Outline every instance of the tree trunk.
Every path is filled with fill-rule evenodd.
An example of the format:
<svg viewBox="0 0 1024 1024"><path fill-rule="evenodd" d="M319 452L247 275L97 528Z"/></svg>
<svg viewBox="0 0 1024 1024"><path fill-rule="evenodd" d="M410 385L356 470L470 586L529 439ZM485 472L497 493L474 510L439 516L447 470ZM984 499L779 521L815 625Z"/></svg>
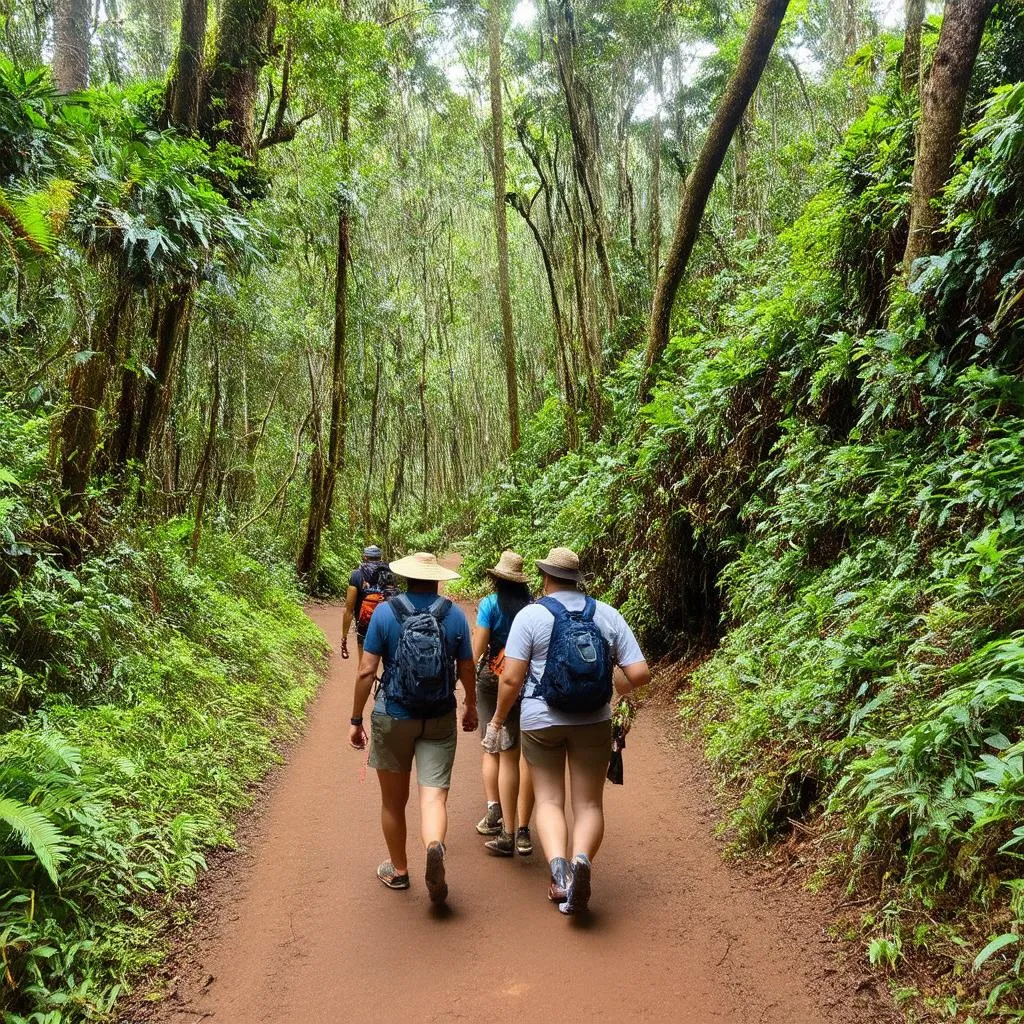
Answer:
<svg viewBox="0 0 1024 1024"><path fill-rule="evenodd" d="M217 44L201 114L204 133L213 139L225 138L239 147L250 160L256 153L254 116L259 75L268 60L275 19L271 0L222 0L217 35Z"/></svg>
<svg viewBox="0 0 1024 1024"><path fill-rule="evenodd" d="M491 113L492 119L494 214L497 242L499 299L506 383L511 451L515 452L520 446L519 404L514 329L510 294L506 200L506 166L502 102L501 53L501 0L490 0L488 12L489 76Z"/></svg>
<svg viewBox="0 0 1024 1024"><path fill-rule="evenodd" d="M60 459L63 496L62 509L66 514L79 506L91 476L94 458L100 439L99 419L111 373L116 362L122 318L128 308L132 294L130 286L122 283L118 288L102 331L98 350L80 354L75 360L69 377L68 390L69 407L60 424Z"/></svg>
<svg viewBox="0 0 1024 1024"><path fill-rule="evenodd" d="M927 81L923 87L912 186L909 234L903 261L903 275L909 281L915 260L936 253L939 247L940 213L933 204L949 179L958 142L969 86L985 23L993 5L993 0L947 0L936 52Z"/></svg>
<svg viewBox="0 0 1024 1024"><path fill-rule="evenodd" d="M902 86L905 93L916 92L919 86L920 73L922 28L926 10L926 0L906 0L905 35L901 71Z"/></svg>
<svg viewBox="0 0 1024 1024"><path fill-rule="evenodd" d="M173 376L181 339L184 333L192 297L192 286L178 286L156 311L153 334L156 344L152 368L152 376L147 378L140 407L133 451L133 458L143 464L148 460L153 439L160 437L169 411L174 383Z"/></svg>
<svg viewBox="0 0 1024 1024"><path fill-rule="evenodd" d="M651 188L649 221L651 273L652 286L656 284L660 271L660 260L662 237L661 186L661 154L663 135L661 107L663 99L663 75L664 57L660 49L655 58L654 69L654 82L657 101L652 126L651 157Z"/></svg>
<svg viewBox="0 0 1024 1024"><path fill-rule="evenodd" d="M711 191L734 134L763 73L789 4L789 0L758 0L738 62L710 126L706 138L687 183L664 268L655 290L642 392L645 397L649 394L654 367L668 343L671 315L677 292L692 252Z"/></svg>
<svg viewBox="0 0 1024 1024"><path fill-rule="evenodd" d="M55 87L60 94L82 90L88 87L90 55L90 0L56 0L54 5L53 22L54 37L52 67Z"/></svg>
<svg viewBox="0 0 1024 1024"><path fill-rule="evenodd" d="M324 517L326 524L331 522L336 481L345 459L347 423L347 291L348 269L351 259L351 201L346 194L339 197L338 232L335 283L334 343L332 361L332 384L328 452L325 474L324 498L325 502ZM345 166L349 167L348 149L350 141L350 94L346 84L342 99L342 142ZM345 180L346 189L352 182Z"/></svg>
<svg viewBox="0 0 1024 1024"><path fill-rule="evenodd" d="M591 91L579 80L575 60L575 13L570 0L555 0L558 16L553 13L551 2L546 2L548 24L553 35L557 67L567 111L574 156L573 164L579 186L583 192L592 224L594 247L598 257L609 331L613 330L618 319L619 304L607 246L607 229L598 161L599 135Z"/></svg>
<svg viewBox="0 0 1024 1024"><path fill-rule="evenodd" d="M172 77L168 86L168 106L171 123L180 129L189 132L195 132L198 122L201 91L202 64L207 25L208 0L181 0L181 29Z"/></svg>
<svg viewBox="0 0 1024 1024"><path fill-rule="evenodd" d="M307 351L307 362L311 394L311 420L313 427L313 446L310 458L310 497L304 542L297 563L297 571L300 576L307 579L312 589L315 585L320 553L321 541L325 520L326 495L325 458L321 422L321 413L311 354Z"/></svg>
<svg viewBox="0 0 1024 1024"><path fill-rule="evenodd" d="M199 489L196 515L191 544L191 562L195 564L200 544L206 507L210 473L212 463L221 398L220 352L215 328L212 333L214 353L213 380L213 393L206 437L200 470Z"/></svg>

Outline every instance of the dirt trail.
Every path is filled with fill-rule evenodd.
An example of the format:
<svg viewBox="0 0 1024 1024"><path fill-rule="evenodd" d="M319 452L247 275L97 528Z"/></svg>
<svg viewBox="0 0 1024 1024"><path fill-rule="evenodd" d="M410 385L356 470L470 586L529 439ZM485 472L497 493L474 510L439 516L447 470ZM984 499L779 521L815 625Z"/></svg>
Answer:
<svg viewBox="0 0 1024 1024"><path fill-rule="evenodd" d="M546 867L541 854L507 861L488 858L473 827L480 814L479 747L475 736L461 735L451 799L448 853L451 910L441 918L431 913L422 881L422 856L410 842L413 889L405 893L384 890L373 874L385 851L378 824L378 792L372 771L361 781L363 755L349 749L346 736L356 661L335 657L306 731L270 790L268 804L253 824L248 856L240 856L208 895L207 926L177 965L172 997L152 1010L135 1009L128 1019L174 1024L345 1024L519 1019L564 1022L682 1021L691 1024L876 1024L891 1017L873 986L836 967L834 948L825 938L812 900L772 889L724 864L709 831L706 789L695 760L679 757L656 714L642 715L626 750L626 784L607 791L608 833L594 871L593 915L588 927L559 915L545 899ZM310 614L336 644L340 631L341 607L324 605ZM410 837L419 836L415 798L410 803Z"/></svg>

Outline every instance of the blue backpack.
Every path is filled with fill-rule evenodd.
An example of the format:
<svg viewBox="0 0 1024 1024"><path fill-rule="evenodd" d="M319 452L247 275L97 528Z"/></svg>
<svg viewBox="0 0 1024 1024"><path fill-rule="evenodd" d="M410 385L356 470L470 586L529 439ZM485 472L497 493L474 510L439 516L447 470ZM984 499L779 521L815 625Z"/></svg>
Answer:
<svg viewBox="0 0 1024 1024"><path fill-rule="evenodd" d="M596 601L588 596L583 612L570 612L556 598L544 597L538 603L550 611L554 617L545 669L536 692L551 707L562 712L581 713L597 711L610 701L613 690L613 666L608 642L594 620Z"/></svg>
<svg viewBox="0 0 1024 1024"><path fill-rule="evenodd" d="M397 703L416 717L438 717L450 709L455 690L454 663L448 652L447 639L442 625L453 603L439 596L425 611L418 611L405 594L399 594L388 601L398 621L400 632L395 661L390 665L383 684L386 699Z"/></svg>

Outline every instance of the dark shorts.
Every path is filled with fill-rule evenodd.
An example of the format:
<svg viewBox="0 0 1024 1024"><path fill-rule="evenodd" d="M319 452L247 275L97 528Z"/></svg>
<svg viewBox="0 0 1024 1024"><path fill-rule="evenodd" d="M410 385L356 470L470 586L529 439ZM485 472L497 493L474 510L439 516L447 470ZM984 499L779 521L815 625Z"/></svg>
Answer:
<svg viewBox="0 0 1024 1024"><path fill-rule="evenodd" d="M484 738L489 723L494 716L497 706L497 696L498 690L497 677L485 667L478 674L476 688L480 735ZM509 713L505 723L515 747L520 746L520 716L521 702L517 701Z"/></svg>
<svg viewBox="0 0 1024 1024"><path fill-rule="evenodd" d="M573 765L578 765L589 771L606 773L610 762L612 732L610 719L593 724L585 725L553 726L535 730L523 730L522 743L524 757L530 765L564 772L567 757Z"/></svg>
<svg viewBox="0 0 1024 1024"><path fill-rule="evenodd" d="M457 712L453 711L441 717L432 719L398 719L376 712L371 715L371 730L369 766L378 770L409 774L415 760L418 784L424 787L449 789L457 742Z"/></svg>

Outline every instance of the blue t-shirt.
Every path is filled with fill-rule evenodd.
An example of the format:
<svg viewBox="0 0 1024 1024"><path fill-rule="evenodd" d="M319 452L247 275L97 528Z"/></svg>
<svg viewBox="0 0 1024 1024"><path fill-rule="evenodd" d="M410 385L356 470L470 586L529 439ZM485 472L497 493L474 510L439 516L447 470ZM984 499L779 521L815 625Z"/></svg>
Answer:
<svg viewBox="0 0 1024 1024"><path fill-rule="evenodd" d="M490 651L495 654L505 646L513 621L502 611L497 594L493 593L483 598L479 603L476 623L477 627L490 630Z"/></svg>
<svg viewBox="0 0 1024 1024"><path fill-rule="evenodd" d="M382 657L385 673L394 660L398 649L400 633L400 625L390 604L385 603L378 606L371 619L364 645L364 651ZM442 623L448 651L455 661L472 660L472 650L469 625L464 612L454 603ZM395 701L387 701L381 688L374 707L374 713L382 713L397 719L409 719L416 717ZM407 593L406 595L415 608L420 611L426 610L438 597L432 593ZM456 701L453 694L449 707L434 717L442 717L456 708Z"/></svg>

